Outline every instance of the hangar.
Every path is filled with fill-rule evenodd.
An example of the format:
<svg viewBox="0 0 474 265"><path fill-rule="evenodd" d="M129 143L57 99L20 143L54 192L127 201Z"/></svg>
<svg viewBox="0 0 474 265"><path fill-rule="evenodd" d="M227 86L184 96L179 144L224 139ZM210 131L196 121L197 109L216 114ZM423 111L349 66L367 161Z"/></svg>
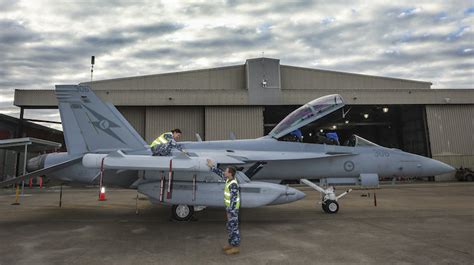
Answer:
<svg viewBox="0 0 474 265"><path fill-rule="evenodd" d="M53 151L65 151L63 133L60 131L25 120L21 121L21 120L4 114L0 114L0 181L3 181L18 175L22 173L22 169L24 166L24 155L23 148L26 143L29 147L27 149L27 157L31 158L40 154ZM47 139L48 141L42 140L40 139ZM17 139L10 140L10 139L15 138ZM30 138L24 138L28 136Z"/></svg>
<svg viewBox="0 0 474 265"><path fill-rule="evenodd" d="M298 67L280 64L280 60L271 58L255 58L246 60L245 64L215 68L104 80L82 83L92 87L103 100L113 103L145 139L149 143L162 132L175 128L183 129L183 140L196 140L196 132L205 140L229 139L231 133L239 139L260 137L269 132L279 121L296 108L315 98L329 94L341 94L351 109L342 120L342 115L336 120L328 120L309 125L302 129L305 142L317 142L318 134L333 131L339 133L342 142L348 140L353 133L387 147L396 148L434 158L456 167L474 167L474 89L431 89L432 84L428 82ZM57 102L52 89L44 90L15 90L14 104L22 109L57 108Z"/></svg>

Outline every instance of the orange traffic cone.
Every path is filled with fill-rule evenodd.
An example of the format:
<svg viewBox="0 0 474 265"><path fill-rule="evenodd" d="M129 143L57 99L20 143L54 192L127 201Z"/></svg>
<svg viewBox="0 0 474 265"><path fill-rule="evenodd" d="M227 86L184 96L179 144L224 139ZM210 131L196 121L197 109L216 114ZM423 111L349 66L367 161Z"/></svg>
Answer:
<svg viewBox="0 0 474 265"><path fill-rule="evenodd" d="M99 201L106 201L105 191L105 187L101 187L99 197Z"/></svg>

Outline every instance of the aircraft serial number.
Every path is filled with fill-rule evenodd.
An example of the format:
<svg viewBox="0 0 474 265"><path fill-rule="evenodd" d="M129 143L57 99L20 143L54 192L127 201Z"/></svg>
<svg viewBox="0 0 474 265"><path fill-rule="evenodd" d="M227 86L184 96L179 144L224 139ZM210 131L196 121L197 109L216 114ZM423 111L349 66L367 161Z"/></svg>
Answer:
<svg viewBox="0 0 474 265"><path fill-rule="evenodd" d="M82 86L78 86L78 91L81 92L89 92L89 88L87 87Z"/></svg>
<svg viewBox="0 0 474 265"><path fill-rule="evenodd" d="M374 151L375 158L376 157L390 157L390 153L386 151L378 150Z"/></svg>

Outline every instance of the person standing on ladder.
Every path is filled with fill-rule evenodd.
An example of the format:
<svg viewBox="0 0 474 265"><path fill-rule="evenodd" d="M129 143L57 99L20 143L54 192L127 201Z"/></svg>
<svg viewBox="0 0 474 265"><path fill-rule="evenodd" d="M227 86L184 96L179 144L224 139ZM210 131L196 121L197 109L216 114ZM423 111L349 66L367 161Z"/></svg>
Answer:
<svg viewBox="0 0 474 265"><path fill-rule="evenodd" d="M208 158L207 164L210 168L212 172L216 174L226 181L224 191L224 203L226 207L227 221L228 245L223 247L224 252L228 255L237 254L240 252L240 240L239 219L240 197L240 190L239 185L235 177L236 171L235 167L227 167L225 171L215 166L212 161Z"/></svg>
<svg viewBox="0 0 474 265"><path fill-rule="evenodd" d="M181 146L181 145L176 142L181 136L182 133L180 129L173 129L172 131L163 133L152 142L150 146L153 156L168 156L170 155L173 148L174 148L180 151L184 152Z"/></svg>

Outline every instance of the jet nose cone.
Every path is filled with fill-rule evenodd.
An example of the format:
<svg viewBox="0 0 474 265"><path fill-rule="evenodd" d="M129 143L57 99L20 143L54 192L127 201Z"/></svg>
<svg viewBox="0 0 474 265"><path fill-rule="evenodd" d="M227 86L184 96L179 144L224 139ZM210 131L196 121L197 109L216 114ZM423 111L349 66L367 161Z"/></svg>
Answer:
<svg viewBox="0 0 474 265"><path fill-rule="evenodd" d="M450 173L456 170L455 169L455 168L449 165L439 161L437 161L438 163L438 170L443 173L440 174Z"/></svg>
<svg viewBox="0 0 474 265"><path fill-rule="evenodd" d="M430 175L439 175L453 172L454 170L455 172L455 168L447 164L434 159L429 159L429 161L425 164L427 164L426 167L424 167L427 172L430 172Z"/></svg>

